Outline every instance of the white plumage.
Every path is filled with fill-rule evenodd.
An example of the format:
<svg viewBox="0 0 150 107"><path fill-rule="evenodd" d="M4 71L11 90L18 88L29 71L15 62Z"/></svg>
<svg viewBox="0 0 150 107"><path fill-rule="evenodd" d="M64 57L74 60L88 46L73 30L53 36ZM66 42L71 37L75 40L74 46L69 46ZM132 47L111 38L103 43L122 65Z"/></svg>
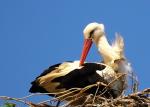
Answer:
<svg viewBox="0 0 150 107"><path fill-rule="evenodd" d="M105 29L103 24L95 23L96 22L88 24L84 30L84 39L91 38L94 43L95 41L95 43L97 47L99 52L103 59L103 63L110 67L107 67L101 72L98 73L105 78L108 82L110 82L115 79L116 79L118 74L122 74L123 76L121 77L112 84L112 88L116 90L120 90L120 94L127 88L128 84L128 76L132 76L130 75L133 74L132 68L130 64L125 57L124 52L124 42L123 38L120 34L116 33L116 38L114 42L110 45L106 37L105 33ZM90 35L92 31L92 35L89 36L89 33Z"/></svg>

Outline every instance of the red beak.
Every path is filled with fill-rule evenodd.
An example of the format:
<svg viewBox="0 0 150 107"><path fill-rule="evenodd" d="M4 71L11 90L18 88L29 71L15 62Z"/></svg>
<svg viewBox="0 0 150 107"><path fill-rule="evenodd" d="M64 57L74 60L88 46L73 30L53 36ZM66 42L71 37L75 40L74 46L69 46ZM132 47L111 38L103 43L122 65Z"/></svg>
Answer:
<svg viewBox="0 0 150 107"><path fill-rule="evenodd" d="M92 39L85 39L84 42L83 48L80 60L80 65L78 66L81 66L84 62L90 49L93 42L92 43Z"/></svg>

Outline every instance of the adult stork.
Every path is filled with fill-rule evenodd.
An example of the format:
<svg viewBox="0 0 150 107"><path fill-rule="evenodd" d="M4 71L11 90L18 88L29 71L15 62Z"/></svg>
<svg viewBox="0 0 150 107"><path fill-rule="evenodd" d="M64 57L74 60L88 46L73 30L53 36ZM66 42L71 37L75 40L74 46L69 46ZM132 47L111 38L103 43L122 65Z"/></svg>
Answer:
<svg viewBox="0 0 150 107"><path fill-rule="evenodd" d="M127 60L124 54L124 42L123 38L120 34L116 33L116 37L115 41L111 44L109 44L104 31L104 26L103 24L95 23L90 23L85 27L84 32L83 30L85 40L84 42L84 46L81 57L80 61L80 65L82 65L84 62L88 53L92 43L94 42L96 45L98 49L99 54L102 55L103 60L102 62L113 69L114 70L106 69L105 69L100 72L96 72L102 77L110 83L111 82L116 78L119 78L115 76L117 75L122 75L121 77L114 82L113 83L111 88L117 91L113 91L117 96L121 95L127 88L129 84L128 83L128 77L131 77L133 83L131 87L136 89L134 90L130 89L133 91L137 91L138 85L137 79L136 75L134 75L131 65ZM133 86L134 84L135 86L135 87Z"/></svg>
<svg viewBox="0 0 150 107"><path fill-rule="evenodd" d="M89 85L94 84L98 82L102 82L106 84L108 84L118 76L115 75L119 72L124 72L126 73L129 69L131 67L124 63L123 48L123 39L120 37L118 37L113 46L110 46L106 38L104 30L104 26L103 24L95 23L91 23L85 27L84 32L83 30L85 40L84 43L83 49L80 61L66 62L61 63L51 66L47 69L31 83L32 85L29 91L33 93L37 92L46 93L55 93L64 91L73 88L83 88ZM104 63L84 63L85 60L89 50L93 42L95 43L98 48L98 50L102 56L104 60ZM107 90L106 94L104 96L108 97L112 97L115 98L121 94L125 88L125 83L126 79L125 78L121 78L121 80L119 79L110 86L110 90ZM87 91L87 93L92 94L90 93L94 94L97 88L98 87L94 87ZM98 91L98 93L102 93L101 92L104 88L104 86L101 86ZM125 65L125 69L123 68L124 66ZM108 95L108 93L110 94L112 95ZM126 67L127 65L129 68Z"/></svg>

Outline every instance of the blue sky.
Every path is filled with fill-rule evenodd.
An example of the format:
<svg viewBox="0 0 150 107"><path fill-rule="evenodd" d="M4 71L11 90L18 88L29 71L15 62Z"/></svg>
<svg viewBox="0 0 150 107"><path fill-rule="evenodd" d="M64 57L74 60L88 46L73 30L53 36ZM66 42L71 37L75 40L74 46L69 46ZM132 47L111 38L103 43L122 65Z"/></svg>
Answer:
<svg viewBox="0 0 150 107"><path fill-rule="evenodd" d="M75 1L67 0L11 0L1 0L0 3L0 86L0 95L4 95L16 97L22 97L28 95L28 90L30 86L30 82L37 76L45 69L51 65L61 62L72 60L78 60L80 57L83 41L83 36L82 31L87 24L91 22L96 22L103 23L105 26L107 36L110 41L113 41L115 32L122 34L125 40L125 50L126 56L132 64L137 75L138 75L140 83L140 90L146 88L150 87L150 73L149 69L150 63L150 23L150 1L144 0L139 1L135 0L129 0L123 1L117 0L113 1L109 0L73 0ZM101 59L96 49L94 44L89 54L87 60L91 62L100 61Z"/></svg>

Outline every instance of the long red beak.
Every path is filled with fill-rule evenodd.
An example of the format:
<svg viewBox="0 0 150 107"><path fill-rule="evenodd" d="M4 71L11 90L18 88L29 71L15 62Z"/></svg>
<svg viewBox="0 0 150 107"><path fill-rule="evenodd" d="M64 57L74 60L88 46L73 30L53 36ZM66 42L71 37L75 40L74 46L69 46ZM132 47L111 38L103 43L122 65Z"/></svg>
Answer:
<svg viewBox="0 0 150 107"><path fill-rule="evenodd" d="M93 42L92 43L92 39L85 39L84 42L83 48L80 60L80 65L78 66L81 66L84 62L90 49Z"/></svg>

